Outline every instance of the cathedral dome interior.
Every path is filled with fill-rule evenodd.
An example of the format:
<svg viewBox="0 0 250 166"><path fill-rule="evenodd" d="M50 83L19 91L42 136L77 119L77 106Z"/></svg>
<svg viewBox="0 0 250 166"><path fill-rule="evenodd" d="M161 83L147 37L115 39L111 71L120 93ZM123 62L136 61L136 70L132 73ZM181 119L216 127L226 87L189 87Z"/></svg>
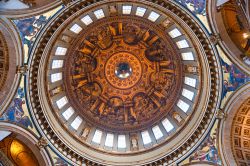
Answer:
<svg viewBox="0 0 250 166"><path fill-rule="evenodd" d="M65 166L72 165L91 166L108 165L112 166L145 165L149 166L178 165L182 166L201 165L233 165L246 166L250 164L250 101L250 62L249 50L250 44L250 3L246 0L205 0L191 1L175 0L171 1L163 0L59 0L55 1L25 0L0 0L0 165L48 165Z"/></svg>

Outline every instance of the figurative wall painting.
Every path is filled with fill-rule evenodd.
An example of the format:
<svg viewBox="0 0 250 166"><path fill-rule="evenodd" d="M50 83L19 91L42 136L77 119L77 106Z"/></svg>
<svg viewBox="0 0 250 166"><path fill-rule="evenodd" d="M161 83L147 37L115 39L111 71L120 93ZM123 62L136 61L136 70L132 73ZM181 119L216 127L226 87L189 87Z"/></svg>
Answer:
<svg viewBox="0 0 250 166"><path fill-rule="evenodd" d="M221 108L223 108L226 102L230 97L233 93L235 91L243 85L250 81L250 76L244 73L235 65L229 60L219 46L217 46L217 49L220 56L220 60L222 69L223 79L222 95L222 99Z"/></svg>
<svg viewBox="0 0 250 166"><path fill-rule="evenodd" d="M12 20L13 22L16 26L19 32L20 36L23 45L25 60L25 64L27 61L29 56L29 52L40 30L41 30L51 17L53 17L61 8L62 10L62 6L59 6L59 7L41 15L35 16L29 18L14 20Z"/></svg>
<svg viewBox="0 0 250 166"><path fill-rule="evenodd" d="M236 90L241 86L246 83L250 81L250 77L245 74L237 68L238 67L233 64L230 64L226 63L222 58L221 61L224 79L223 80L223 87L222 98L229 97L228 92L231 92Z"/></svg>
<svg viewBox="0 0 250 166"><path fill-rule="evenodd" d="M189 156L186 160L185 160L179 165L184 165L188 163L200 163L198 162L212 164L216 165L221 166L222 164L218 150L217 136L217 132L218 122L216 121L212 129L205 139L201 144L194 152L193 154Z"/></svg>
<svg viewBox="0 0 250 166"><path fill-rule="evenodd" d="M68 166L68 165L62 158L55 156L57 157L52 158L54 159L54 162L55 166Z"/></svg>
<svg viewBox="0 0 250 166"><path fill-rule="evenodd" d="M54 166L70 166L70 164L68 164L64 159L63 161L62 157L59 157L61 156L57 154L50 148L52 147L48 146L47 149L49 153L52 160Z"/></svg>
<svg viewBox="0 0 250 166"><path fill-rule="evenodd" d="M206 0L174 0L179 3L186 8L192 12L194 16L195 15L198 18L207 29L210 33L211 32L208 22L207 18L206 9Z"/></svg>
<svg viewBox="0 0 250 166"><path fill-rule="evenodd" d="M0 118L1 121L8 121L14 123L16 123L26 128L33 129L33 125L30 117L28 112L25 97L24 86L23 79L22 79L16 95L14 99L7 110L5 112Z"/></svg>
<svg viewBox="0 0 250 166"><path fill-rule="evenodd" d="M206 14L206 0L175 0L180 3L187 8L191 10L194 14L199 15L201 15L205 16Z"/></svg>

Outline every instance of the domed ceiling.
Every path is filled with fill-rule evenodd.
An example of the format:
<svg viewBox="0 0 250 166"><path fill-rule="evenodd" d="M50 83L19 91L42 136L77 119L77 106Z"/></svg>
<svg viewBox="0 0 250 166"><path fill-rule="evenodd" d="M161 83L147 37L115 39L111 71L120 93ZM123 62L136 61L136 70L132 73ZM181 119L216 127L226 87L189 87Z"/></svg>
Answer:
<svg viewBox="0 0 250 166"><path fill-rule="evenodd" d="M249 165L250 163L250 155L249 151L250 141L250 136L249 138L250 133L249 129L250 121L249 117L250 113L250 107L249 109L250 102L250 98L248 98L240 107L235 116L234 119L232 126L233 126L231 130L231 135L232 149L235 160L236 161L238 165Z"/></svg>
<svg viewBox="0 0 250 166"><path fill-rule="evenodd" d="M145 19L113 16L113 17L98 21L86 28L85 33L79 36L73 44L75 47L70 49L73 50L67 54L70 56L65 61L65 67L64 82L66 90L66 96L68 96L70 104L88 121L97 123L99 127L119 131L129 131L144 128L163 116L170 110L179 98L180 88L182 80L182 68L180 56L173 43L160 27L155 26L152 22Z"/></svg>
<svg viewBox="0 0 250 166"><path fill-rule="evenodd" d="M205 137L214 119L214 114L220 94L217 89L221 86L219 78L220 72L217 56L204 31L190 14L184 11L174 2L164 2L160 4L147 1L129 1L125 3L116 1L102 1L97 3L77 2L70 5L67 10L58 13L57 17L50 21L38 38L33 51L33 56L30 60L29 83L29 98L36 120L45 136L49 138L54 148L75 163L84 162L111 165L125 165L129 160L131 165L166 162L170 163L179 160L189 154L191 149L196 147L199 143L199 138Z"/></svg>

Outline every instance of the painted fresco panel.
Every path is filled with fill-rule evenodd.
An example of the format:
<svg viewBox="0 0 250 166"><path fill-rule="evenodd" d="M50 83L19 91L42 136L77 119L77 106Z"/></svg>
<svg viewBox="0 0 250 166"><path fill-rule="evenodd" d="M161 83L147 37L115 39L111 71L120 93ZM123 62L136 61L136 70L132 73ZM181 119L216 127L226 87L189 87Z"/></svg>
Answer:
<svg viewBox="0 0 250 166"><path fill-rule="evenodd" d="M208 22L206 11L206 0L174 0L179 3L184 7L192 12L201 22L206 28L209 32L211 32Z"/></svg>
<svg viewBox="0 0 250 166"><path fill-rule="evenodd" d="M29 52L37 36L40 31L48 21L49 19L55 15L58 11L62 9L62 6L59 6L59 7L41 15L35 16L28 18L22 19L12 20L13 22L16 26L19 31L20 37L23 45L25 60L25 62L26 64L29 56Z"/></svg>
<svg viewBox="0 0 250 166"><path fill-rule="evenodd" d="M184 165L188 163L195 163L199 162L213 164L221 166L222 164L218 149L217 131L218 123L218 122L216 121L211 131L210 132L201 144L194 152L193 154L189 156L186 160L185 160L179 165Z"/></svg>
<svg viewBox="0 0 250 166"><path fill-rule="evenodd" d="M25 96L24 80L24 76L23 76L20 81L19 88L18 86L17 92L13 100L8 108L0 118L0 121L6 121L20 125L23 127L28 129L38 135L38 133L34 126L33 121L32 123L31 117L28 110L27 103Z"/></svg>

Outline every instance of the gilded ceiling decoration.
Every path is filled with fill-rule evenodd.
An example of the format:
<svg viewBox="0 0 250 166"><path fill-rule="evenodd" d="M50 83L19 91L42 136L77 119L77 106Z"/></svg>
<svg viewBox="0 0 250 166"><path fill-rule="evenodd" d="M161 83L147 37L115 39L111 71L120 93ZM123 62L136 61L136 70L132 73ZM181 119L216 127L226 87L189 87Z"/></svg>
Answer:
<svg viewBox="0 0 250 166"><path fill-rule="evenodd" d="M237 163L238 164L242 166L246 166L250 164L250 98L248 98L241 106L237 112L234 118L231 134L232 144L232 149L235 159Z"/></svg>
<svg viewBox="0 0 250 166"><path fill-rule="evenodd" d="M2 33L0 31L0 91L3 86L7 78L7 76L9 68L9 62L8 49L7 44Z"/></svg>
<svg viewBox="0 0 250 166"><path fill-rule="evenodd" d="M149 21L138 19L112 17L112 19L107 19L92 25L85 30L87 33L79 36L80 40L73 44L74 46L73 51L69 53L71 60L67 61L66 69L70 69L65 72L65 82L69 97L71 103L87 121L98 123L100 127L122 131L138 130L138 127L144 128L163 116L171 110L177 99L180 94L180 87L182 80L182 66L180 56L170 38L165 35L163 29L154 25Z"/></svg>
<svg viewBox="0 0 250 166"><path fill-rule="evenodd" d="M106 165L127 165L146 164L172 163L183 158L205 138L215 119L215 113L220 95L220 68L217 55L204 29L191 19L195 19L174 2L164 1L162 3L146 1L130 1L126 3L111 0L94 3L82 1L74 3L59 12L57 16L51 20L38 37L33 49L29 64L28 100L31 104L31 110L37 124L53 148L65 156L69 163L82 163Z"/></svg>

